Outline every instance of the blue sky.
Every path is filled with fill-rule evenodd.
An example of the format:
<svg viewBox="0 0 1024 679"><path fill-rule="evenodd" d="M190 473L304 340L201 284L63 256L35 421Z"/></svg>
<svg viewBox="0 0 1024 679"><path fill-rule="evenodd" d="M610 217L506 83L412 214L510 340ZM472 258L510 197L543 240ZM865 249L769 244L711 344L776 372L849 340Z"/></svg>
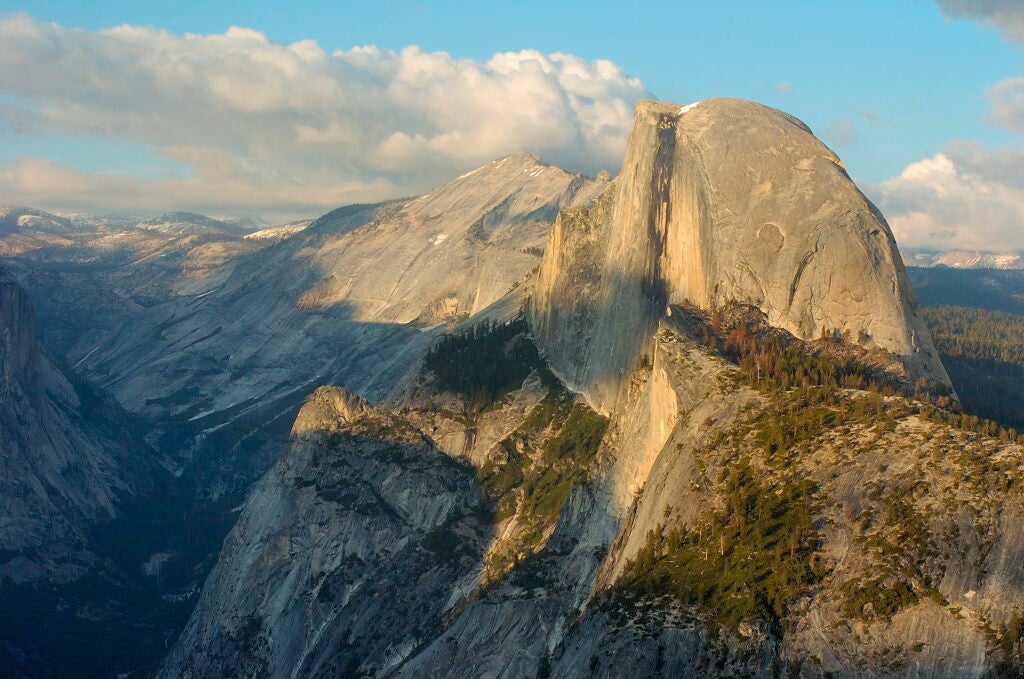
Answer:
<svg viewBox="0 0 1024 679"><path fill-rule="evenodd" d="M896 181L888 198L882 187L916 163L937 157L950 158L959 177L980 153L1017 154L1024 144L1013 110L994 118L993 88L1022 75L1024 55L1014 16L1016 1L902 0L847 2L607 2L523 2L497 3L381 1L352 3L306 2L300 6L269 2L172 3L36 1L30 4L0 0L0 17L26 13L33 20L91 33L122 24L151 27L174 34L222 35L231 25L254 29L279 46L312 39L327 53L368 45L397 52L414 44L426 53L445 51L454 59L486 64L496 52L535 50L543 55L566 53L590 63L607 59L659 99L687 102L718 95L755 99L798 116L839 153L853 176L879 201L913 214L926 199ZM49 161L62 169L82 173L118 173L157 181L163 177L186 178L201 171L193 155L172 149L167 137L143 132L120 134L116 125L35 124L30 113L53 104L55 94L35 92L30 83L6 83L0 75L0 106L18 109L17 122L0 123L0 163L13 164L25 157ZM383 161L377 175L363 166L353 170L351 190L371 193L417 189L445 178L416 174L403 175ZM544 156L587 172L611 163L613 147L582 151L534 139ZM438 164L439 172L455 170L474 159L460 156ZM620 83L600 95L629 101L632 95ZM246 147L249 162L273 152ZM1017 218L1010 212L984 212L987 218ZM1009 7L1009 15L993 15L992 5ZM993 247L1012 242L1004 233Z"/></svg>
<svg viewBox="0 0 1024 679"><path fill-rule="evenodd" d="M496 52L533 48L545 53L566 52L589 59L609 59L640 80L659 98L684 102L716 96L733 96L757 100L795 114L823 136L840 118L853 122L856 143L834 144L853 173L868 181L880 181L899 172L907 163L937 152L952 138L969 138L994 143L1019 142L1003 130L987 123L986 89L1003 78L1021 73L1024 53L988 28L966 20L948 21L935 3L921 0L857 2L660 2L625 5L621 2L539 2L483 3L386 0L379 2L304 2L299 9L286 3L249 2L173 3L38 1L29 4L0 2L0 13L26 11L37 19L94 30L127 23L152 26L178 33L221 33L231 26L254 28L283 44L311 38L328 50L371 44L396 50L411 45L484 61ZM85 144L83 167L96 168L94 145ZM126 160L118 152L113 158L116 168ZM788 93L779 90L783 82L792 86Z"/></svg>

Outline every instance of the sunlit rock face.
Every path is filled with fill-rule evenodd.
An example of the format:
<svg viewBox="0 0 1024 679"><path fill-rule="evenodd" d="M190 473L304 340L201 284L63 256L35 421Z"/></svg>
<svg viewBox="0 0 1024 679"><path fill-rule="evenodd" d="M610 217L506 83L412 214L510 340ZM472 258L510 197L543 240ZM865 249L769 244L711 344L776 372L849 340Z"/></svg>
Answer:
<svg viewBox="0 0 1024 679"><path fill-rule="evenodd" d="M948 383L915 307L887 225L846 176L834 155L790 116L752 103L718 99L689 106L643 103L620 178L560 211L538 272L483 311L475 304L452 338L429 351L401 398L375 405L352 391L323 386L298 411L287 450L250 496L182 637L164 662L160 676L221 677L240 667L254 675L276 677L534 677L704 676L995 677L1015 637L1022 600L1020 487L1010 481L1024 466L1021 444L938 421L931 407L906 397L918 377ZM793 371L829 351L890 379L904 391L885 396L810 376L804 389L793 389L786 375L752 379L749 366L721 349L730 315L748 332L780 342L769 359L798 352ZM356 284L324 283L307 308L329 310L345 302L363 321L405 320L414 332L434 321L409 307L370 304L377 268ZM375 233L430 235L424 215L436 196L378 208L373 222L350 231L347 258ZM402 247L420 252L405 277L431 271L435 256L419 241L377 250L374 268L396 267ZM430 300L437 280L425 276L408 290ZM457 202L436 204L438 224L457 215ZM481 170L453 181L444 192L460 193L459 181L483 181ZM440 319L464 307L448 301L436 307ZM532 292L526 324L518 310ZM534 176L528 163L513 176Z"/></svg>
<svg viewBox="0 0 1024 679"><path fill-rule="evenodd" d="M563 212L558 218L542 263L531 313L539 342L559 374L605 409L649 341L650 334L668 304L689 302L708 309L733 301L753 304L766 312L769 322L807 340L838 329L862 344L879 346L899 356L911 376L949 383L925 326L917 314L914 297L890 230L881 214L854 185L837 157L796 118L762 105L736 99L714 99L687 106L644 101L639 105L621 173L597 204Z"/></svg>
<svg viewBox="0 0 1024 679"><path fill-rule="evenodd" d="M301 402L320 384L342 384L374 400L385 398L444 327L479 313L513 290L537 266L553 220L560 210L588 202L610 182L567 172L522 151L472 170L421 196L336 209L307 224L241 236L229 224L197 215L174 213L119 229L66 227L56 245L52 234L30 230L34 221L8 233L0 215L0 255L37 302L48 345L85 376L112 392L125 407L156 422L151 437L175 459L176 471L195 481L200 496L242 495L274 461Z"/></svg>

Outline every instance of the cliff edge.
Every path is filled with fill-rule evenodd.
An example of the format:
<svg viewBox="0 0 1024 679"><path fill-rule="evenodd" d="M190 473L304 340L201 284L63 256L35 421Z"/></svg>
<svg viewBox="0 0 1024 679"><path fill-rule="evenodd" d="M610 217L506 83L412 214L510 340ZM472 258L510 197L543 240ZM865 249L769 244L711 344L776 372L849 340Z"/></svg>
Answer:
<svg viewBox="0 0 1024 679"><path fill-rule="evenodd" d="M610 189L594 205L560 212L541 265L530 315L537 340L558 374L604 410L610 409L622 383L650 343L650 336L669 304L689 302L705 309L739 301L762 309L771 324L809 340L837 330L860 344L886 349L899 357L909 377L950 384L922 319L889 226L846 173L839 159L795 117L756 103L733 99L713 99L686 106L648 101L639 103L622 170Z"/></svg>

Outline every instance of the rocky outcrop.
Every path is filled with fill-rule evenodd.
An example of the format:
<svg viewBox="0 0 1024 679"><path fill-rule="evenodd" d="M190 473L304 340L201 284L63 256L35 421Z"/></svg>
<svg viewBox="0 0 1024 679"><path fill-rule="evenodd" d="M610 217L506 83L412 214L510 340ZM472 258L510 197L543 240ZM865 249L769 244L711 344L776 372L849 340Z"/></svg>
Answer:
<svg viewBox="0 0 1024 679"><path fill-rule="evenodd" d="M153 453L131 432L116 433L127 421L118 422L119 408L55 366L41 351L36 338L34 307L21 287L0 270L0 453L0 555L0 579L23 584L43 577L61 582L80 576L93 560L83 531L88 524L114 517L118 493L129 494L148 486L147 468L155 464Z"/></svg>
<svg viewBox="0 0 1024 679"><path fill-rule="evenodd" d="M654 334L649 354L631 374L585 476L566 476L565 459L546 452L527 465L535 434L543 451L571 427L572 410L547 423L563 390L533 370L521 385L474 416L453 392L428 375L417 381L400 413L376 407L343 389L318 389L297 418L289 451L251 497L179 645L164 665L163 676L218 676L231 667L248 667L261 676L323 676L347 672L399 677L647 676L866 677L981 677L1001 666L1024 594L1020 572L1019 489L1008 480L1024 469L1022 446L932 421L929 406L861 391L795 391L743 384L738 367L707 347L698 312L675 306ZM531 519L525 507L555 506L558 512L529 541L515 540ZM688 574L711 568L713 585L686 589ZM549 492L565 478L575 479L558 504L548 505ZM499 569L492 556L515 554ZM776 535L805 530L796 541ZM775 600L779 582L792 589ZM445 443L439 449L423 431Z"/></svg>
<svg viewBox="0 0 1024 679"><path fill-rule="evenodd" d="M21 287L0 269L0 333L2 333L2 352L0 358L2 370L0 377L7 389L20 391L27 397L38 404L43 396L43 374L39 366L40 361L35 314L31 303Z"/></svg>
<svg viewBox="0 0 1024 679"><path fill-rule="evenodd" d="M147 224L106 220L84 225L78 220L58 233L18 209L0 227L0 255L36 300L46 347L114 394L133 414L148 420L147 440L166 453L168 465L177 475L157 497L138 502L126 527L114 520L134 573L143 559L147 584L158 583L168 602L188 610L247 494L280 455L300 405L319 384L340 383L377 400L390 393L398 401L416 363L440 332L470 317L506 320L520 310L527 285L518 285L537 264L553 217L562 208L588 201L609 183L561 171L524 152L490 163L418 198L340 208L298 228L274 230L270 237L241 238L228 229L191 215L166 215ZM145 604L166 625L178 625L182 616Z"/></svg>
<svg viewBox="0 0 1024 679"><path fill-rule="evenodd" d="M887 226L823 145L790 116L747 102L717 100L690 107L642 104L622 176L588 204L560 212L531 290L528 331L512 319L524 294L517 290L461 326L488 319L500 342L469 332L428 356L420 376L396 380L407 389L391 412L343 390L321 389L302 407L288 453L250 499L183 638L163 667L164 675L214 676L236 666L267 676L317 676L344 671L402 677L693 676L982 677L1013 661L1021 590L1015 514L1021 492L1010 480L1024 465L1020 444L949 425L966 421L921 402L859 390L877 378L885 390L919 379L949 384L920 320ZM348 292L333 278L304 301L312 310ZM454 292L409 321L421 323L460 308ZM451 562L442 565L431 546L441 525ZM440 491L435 473L447 455L452 475ZM578 390L608 417L599 418L565 387ZM722 323L755 318L758 324L722 330ZM463 378L476 369L489 376L478 384ZM735 352L768 351L745 363Z"/></svg>
<svg viewBox="0 0 1024 679"><path fill-rule="evenodd" d="M837 157L796 118L755 103L731 99L713 99L688 106L651 102L639 103L622 171L599 204L561 213L550 238L530 311L539 344L551 361L553 369L604 409L610 408L622 382L648 344L654 327L670 303L690 302L706 309L737 301L762 308L771 323L807 340L838 330L862 344L884 348L902 358L911 377L949 383L923 321L917 315L914 297L890 230L881 214L852 183Z"/></svg>
<svg viewBox="0 0 1024 679"><path fill-rule="evenodd" d="M217 567L210 576L196 612L160 676L220 677L242 669L254 676L323 676L384 675L440 630L444 619L477 584L477 568L489 527L471 469L440 452L405 420L342 389L323 387L311 396L298 414L288 451L258 486L225 544Z"/></svg>
<svg viewBox="0 0 1024 679"><path fill-rule="evenodd" d="M977 677L1000 672L1022 654L1021 503L1022 446L1004 433L908 398L863 390L879 374L886 394L915 378L947 382L916 312L887 227L826 148L792 117L748 102L717 100L686 107L643 103L622 173L612 186L562 173L523 153L490 164L416 200L342 208L297 231L195 274L216 288L159 300L80 361L139 410L174 415L185 452L177 461L210 494L239 493L270 460L274 427L292 421L287 449L247 500L184 633L163 665L161 676L381 676L426 677L620 676ZM737 308L761 324L723 332L717 311ZM486 320L491 324L428 348L445 328L465 330ZM548 246L536 278L527 277L546 238ZM531 290L528 326L518 313Z"/></svg>

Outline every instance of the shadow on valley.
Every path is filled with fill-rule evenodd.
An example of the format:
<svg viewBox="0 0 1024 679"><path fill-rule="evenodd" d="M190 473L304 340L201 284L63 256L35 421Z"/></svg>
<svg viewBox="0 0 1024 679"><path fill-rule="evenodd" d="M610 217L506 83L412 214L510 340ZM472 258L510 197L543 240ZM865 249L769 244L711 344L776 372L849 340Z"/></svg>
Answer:
<svg viewBox="0 0 1024 679"><path fill-rule="evenodd" d="M188 402L200 393L199 387L186 388L150 408L163 413L130 417L131 435L156 443L158 464L150 461L149 478L120 495L115 519L82 527L92 552L100 557L84 576L65 582L43 581L18 585L7 582L0 588L0 610L19 612L0 621L0 658L11 659L0 667L0 676L107 677L116 675L151 676L180 634L198 599L198 595L255 481L274 464L288 444L289 432L301 405L320 383L345 383L348 376L366 386L377 380L396 380L427 348L434 335L406 326L354 322L346 309L336 309L322 319L347 326L349 342L324 347L324 362L295 355L295 366L308 365L308 377L296 384L272 385L260 395L196 418ZM64 366L76 383L83 413L103 424L115 438L127 435L105 404L112 399ZM226 385L252 378L243 370L229 374ZM7 554L11 559L29 555Z"/></svg>

